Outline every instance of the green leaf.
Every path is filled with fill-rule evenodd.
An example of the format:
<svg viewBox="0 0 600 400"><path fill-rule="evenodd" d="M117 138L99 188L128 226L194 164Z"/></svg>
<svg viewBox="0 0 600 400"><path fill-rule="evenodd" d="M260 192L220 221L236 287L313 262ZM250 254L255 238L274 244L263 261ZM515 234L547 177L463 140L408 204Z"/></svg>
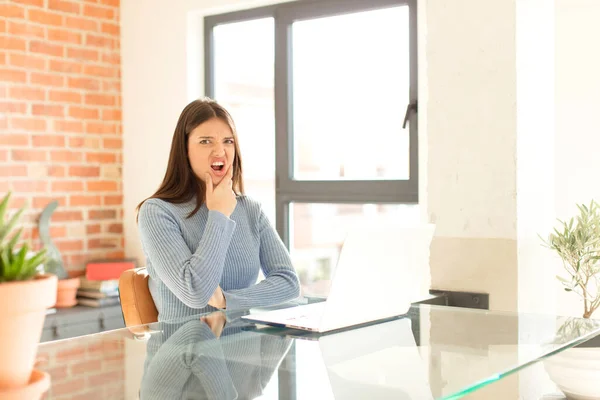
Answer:
<svg viewBox="0 0 600 400"><path fill-rule="evenodd" d="M35 273L35 269L42 263L47 260L47 253L46 249L42 249L41 251L34 256L28 260L25 261L28 263L28 268L33 270Z"/></svg>
<svg viewBox="0 0 600 400"><path fill-rule="evenodd" d="M8 205L11 194L10 192L4 196L0 202L0 282L30 279L36 274L36 267L45 260L46 254L45 249L39 252L28 259L30 246L26 243L18 249L16 248L24 228L19 228L15 234L8 240L12 231L16 226L25 209L24 207L16 211L10 219L7 216Z"/></svg>
<svg viewBox="0 0 600 400"><path fill-rule="evenodd" d="M4 241L4 239L12 229L13 229L21 215L24 211L24 208L21 208L20 210L16 212L6 225L0 227L0 243Z"/></svg>
<svg viewBox="0 0 600 400"><path fill-rule="evenodd" d="M7 246L10 251L10 253L14 253L14 249L18 241L23 230L21 227L9 242Z"/></svg>
<svg viewBox="0 0 600 400"><path fill-rule="evenodd" d="M20 276L24 269L25 258L28 250L27 246L23 246L19 252L17 254L13 263L14 270L13 271L14 275L13 276L15 279L20 277Z"/></svg>
<svg viewBox="0 0 600 400"><path fill-rule="evenodd" d="M11 197L11 193L9 192L3 199L1 203L0 204L0 222L3 222L4 220L4 215L6 211L10 197Z"/></svg>
<svg viewBox="0 0 600 400"><path fill-rule="evenodd" d="M6 270L9 269L11 264L10 264L9 260L8 249L5 248L0 251L0 259L2 266L2 275L0 278L5 278L2 280L10 280L8 279L10 271Z"/></svg>
<svg viewBox="0 0 600 400"><path fill-rule="evenodd" d="M564 278L561 278L563 277L557 275L556 278L563 283L571 285L571 281Z"/></svg>

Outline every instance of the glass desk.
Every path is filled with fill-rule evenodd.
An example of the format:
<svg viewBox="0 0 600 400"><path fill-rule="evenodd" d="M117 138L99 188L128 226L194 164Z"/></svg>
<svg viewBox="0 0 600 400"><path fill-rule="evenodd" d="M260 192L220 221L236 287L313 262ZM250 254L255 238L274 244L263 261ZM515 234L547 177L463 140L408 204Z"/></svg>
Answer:
<svg viewBox="0 0 600 400"><path fill-rule="evenodd" d="M38 368L50 373L52 381L47 399L327 399L455 399L480 389L537 362L600 334L600 320L586 320L551 316L498 312L432 305L414 305L407 315L391 321L319 336L297 335L297 331L251 325L240 319L241 313L213 313L168 323L160 323L40 344L38 354Z"/></svg>

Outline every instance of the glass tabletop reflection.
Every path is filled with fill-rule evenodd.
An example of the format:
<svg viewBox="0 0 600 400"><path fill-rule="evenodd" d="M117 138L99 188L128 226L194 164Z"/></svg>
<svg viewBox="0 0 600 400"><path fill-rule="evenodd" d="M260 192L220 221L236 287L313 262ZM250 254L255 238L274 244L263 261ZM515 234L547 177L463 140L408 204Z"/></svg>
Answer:
<svg viewBox="0 0 600 400"><path fill-rule="evenodd" d="M413 306L408 314L388 321L321 335L251 324L239 318L246 313L217 312L177 321L159 323L41 344L38 353L38 368L50 372L52 383L46 398L187 399L454 399L484 387L545 358L581 343L600 334L600 321L575 318L479 310L422 304Z"/></svg>

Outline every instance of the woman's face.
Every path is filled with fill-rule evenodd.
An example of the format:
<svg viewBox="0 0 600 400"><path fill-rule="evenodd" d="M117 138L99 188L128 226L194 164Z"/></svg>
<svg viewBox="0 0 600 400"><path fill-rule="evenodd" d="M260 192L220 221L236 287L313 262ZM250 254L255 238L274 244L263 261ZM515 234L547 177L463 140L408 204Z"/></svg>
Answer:
<svg viewBox="0 0 600 400"><path fill-rule="evenodd" d="M227 123L218 118L213 118L197 126L188 136L188 155L193 172L201 181L206 181L206 173L210 174L214 185L219 184L225 175L228 169L232 167L235 157L235 149L233 133Z"/></svg>

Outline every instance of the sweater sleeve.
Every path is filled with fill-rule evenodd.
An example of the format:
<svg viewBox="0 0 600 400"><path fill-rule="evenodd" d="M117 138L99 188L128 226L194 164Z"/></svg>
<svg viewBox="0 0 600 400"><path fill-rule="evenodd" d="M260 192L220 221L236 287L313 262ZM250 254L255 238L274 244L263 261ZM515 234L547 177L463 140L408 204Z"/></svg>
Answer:
<svg viewBox="0 0 600 400"><path fill-rule="evenodd" d="M177 298L187 306L193 308L201 308L205 307L219 284L221 277L227 252L236 223L218 211L209 211L206 226L195 253L190 251L184 240L179 226L174 216L160 205L147 201L140 210L139 217L139 229L143 248L149 259L157 276Z"/></svg>
<svg viewBox="0 0 600 400"><path fill-rule="evenodd" d="M224 291L227 310L247 309L255 307L263 307L281 304L299 297L300 293L300 286L298 277L292 264L290 256L285 246L261 209L260 208L259 225L260 247L259 251L261 268L265 279L258 283L247 288Z"/></svg>

